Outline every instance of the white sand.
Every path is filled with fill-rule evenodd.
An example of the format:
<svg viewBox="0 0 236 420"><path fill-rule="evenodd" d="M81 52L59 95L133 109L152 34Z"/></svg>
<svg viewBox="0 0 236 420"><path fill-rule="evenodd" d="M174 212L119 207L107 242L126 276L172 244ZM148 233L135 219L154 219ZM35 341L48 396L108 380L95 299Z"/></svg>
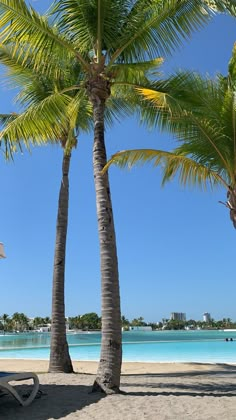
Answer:
<svg viewBox="0 0 236 420"><path fill-rule="evenodd" d="M86 420L94 419L99 420L184 420L188 419L197 420L236 420L236 366L224 364L190 364L168 363L124 363L122 368L121 389L127 392L127 395L115 395L104 397L99 394L91 394L90 392L97 366L97 362L73 362L75 374L47 374L48 362L42 361L20 360L2 360L0 362L0 370L23 371L33 371L38 373L40 381L40 389L46 394L37 399L29 407L23 408L19 406L11 396L4 396L0 398L0 419L13 420L43 420L62 419L71 420L75 419ZM23 388L27 386L19 385Z"/></svg>

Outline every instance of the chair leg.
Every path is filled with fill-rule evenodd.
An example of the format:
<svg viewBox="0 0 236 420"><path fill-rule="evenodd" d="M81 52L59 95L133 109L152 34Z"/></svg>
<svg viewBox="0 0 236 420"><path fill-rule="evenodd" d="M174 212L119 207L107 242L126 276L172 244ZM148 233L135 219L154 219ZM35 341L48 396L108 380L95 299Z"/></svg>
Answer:
<svg viewBox="0 0 236 420"><path fill-rule="evenodd" d="M24 401L21 397L21 405L23 406L27 406L31 404L31 403L35 398L39 389L39 380L37 376L35 375L36 376L32 376L33 382L33 388L31 393L28 398L24 399Z"/></svg>
<svg viewBox="0 0 236 420"><path fill-rule="evenodd" d="M39 380L37 376L32 374L31 377L27 376L24 378L19 379L11 378L7 380L9 381L4 381L4 383L0 384L2 388L7 390L22 406L29 406L36 396L39 389ZM32 391L29 396L25 399L22 398L13 386L9 384L9 382L14 380L19 381L25 380L27 379L32 379L33 381L33 387Z"/></svg>

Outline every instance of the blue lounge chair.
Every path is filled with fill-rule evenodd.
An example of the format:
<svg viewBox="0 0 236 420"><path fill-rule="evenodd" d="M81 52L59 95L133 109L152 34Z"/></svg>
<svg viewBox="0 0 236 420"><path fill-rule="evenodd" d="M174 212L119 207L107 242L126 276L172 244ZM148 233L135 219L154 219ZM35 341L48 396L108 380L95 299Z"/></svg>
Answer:
<svg viewBox="0 0 236 420"><path fill-rule="evenodd" d="M33 373L29 372L20 373L12 372L0 372L0 388L1 388L8 391L22 406L28 406L33 401L36 396L39 389L39 380L37 375ZM15 381L20 381L27 380L32 378L33 382L33 387L31 393L26 395L26 398L22 398L20 394L17 391L15 387L10 384L10 382Z"/></svg>

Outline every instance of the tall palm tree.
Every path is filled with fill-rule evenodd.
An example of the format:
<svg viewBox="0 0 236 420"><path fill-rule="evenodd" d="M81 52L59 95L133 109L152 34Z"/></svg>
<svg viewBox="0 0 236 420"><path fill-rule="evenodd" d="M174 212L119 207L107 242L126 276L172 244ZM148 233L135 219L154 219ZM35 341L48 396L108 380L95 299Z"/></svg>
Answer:
<svg viewBox="0 0 236 420"><path fill-rule="evenodd" d="M163 183L177 175L182 184L189 183L205 187L219 185L223 186L226 190L227 199L223 204L229 209L230 219L236 229L236 43L233 49L232 57L229 63L227 78L219 73L215 79L205 78L198 74L183 72L161 83L157 83L151 88L142 92L148 104L144 114L152 120L156 116L162 126L173 134L180 144L174 151L150 150L145 149L125 151L115 154L108 163L107 167L113 163L123 167L128 166L130 167L139 162L151 162L156 166L161 166L163 173Z"/></svg>
<svg viewBox="0 0 236 420"><path fill-rule="evenodd" d="M3 329L5 335L5 331L7 323L9 320L9 315L5 313L1 316L1 318L3 325Z"/></svg>
<svg viewBox="0 0 236 420"><path fill-rule="evenodd" d="M80 128L84 130L89 128L90 110L88 104L70 88L75 81L74 76L78 77L78 67L73 63L66 62L66 69L60 61L60 78L54 74L44 76L40 69L34 70L32 65L34 61L25 62L23 57L15 57L10 46L0 47L0 60L8 68L8 77L14 86L21 87L17 99L21 106L28 107L21 115L13 114L0 116L0 121L4 128L2 132L6 147L5 155L11 156L15 146L22 139L28 147L30 142L40 144L45 141L58 142L63 148L62 176L58 206L53 275L52 310L51 337L49 371L73 372L73 367L70 358L66 336L64 290L65 274L66 241L68 221L69 186L69 170L72 150L76 145L76 135ZM56 109L52 118L48 118L53 107L52 99L56 95ZM71 66L69 73L67 66ZM58 62L53 64L58 67ZM66 121L62 125L62 119ZM82 107L83 112L80 116Z"/></svg>
<svg viewBox="0 0 236 420"><path fill-rule="evenodd" d="M20 328L21 314L17 312L15 312L12 316L13 326L14 324L14 329L18 331Z"/></svg>
<svg viewBox="0 0 236 420"><path fill-rule="evenodd" d="M77 83L78 92L85 93L93 108L94 134L93 161L101 261L102 304L102 337L100 361L93 390L101 390L107 393L119 392L122 355L121 340L121 320L117 255L114 223L108 173L102 176L101 171L107 161L104 134L104 123L105 115L110 120L119 113L126 114L135 110L138 101L136 87L148 85L148 72L156 67L159 62L156 57L169 55L184 39L188 38L193 30L209 21L215 8L235 14L236 9L234 0L209 1L199 0L98 0L94 1L80 0L67 0L55 1L50 14L50 19L40 17L33 9L29 10L24 0L0 0L0 29L0 41L14 45L14 51L26 61L34 57L34 69L41 68L44 62L44 74L51 74L51 57L56 56L63 60L74 60L80 64L81 70Z"/></svg>
<svg viewBox="0 0 236 420"><path fill-rule="evenodd" d="M63 137L56 139L61 145L63 149L62 174L61 184L59 194L57 218L56 231L56 242L54 256L53 278L52 301L52 316L51 333L50 356L49 371L61 371L67 373L73 372L73 368L69 353L68 345L66 337L65 314L65 298L64 294L65 280L66 237L67 236L68 216L69 194L69 171L71 156L72 144L65 146L69 137L66 138L63 132ZM6 145L5 154L12 155L15 141L7 141L11 139L10 130L8 134L8 127L6 124L4 131L4 136L6 140ZM18 124L18 128L24 129L25 124L23 123L21 128L21 118L24 114L16 116L10 121L14 120L14 124ZM27 141L27 146L30 139L27 135L20 139Z"/></svg>

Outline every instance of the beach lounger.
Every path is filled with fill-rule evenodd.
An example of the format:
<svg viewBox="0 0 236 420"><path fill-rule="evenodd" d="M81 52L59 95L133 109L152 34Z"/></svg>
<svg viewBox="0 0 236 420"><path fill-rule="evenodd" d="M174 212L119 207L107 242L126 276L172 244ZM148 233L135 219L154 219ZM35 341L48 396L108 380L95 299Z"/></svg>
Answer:
<svg viewBox="0 0 236 420"><path fill-rule="evenodd" d="M1 388L8 391L22 406L28 406L33 401L36 396L39 389L39 380L37 375L33 373L29 372L20 373L10 372L0 372L0 388ZM33 382L33 386L32 390L30 394L27 393L25 398L24 398L19 394L14 386L10 385L10 382L15 381L20 381L27 380L32 378Z"/></svg>

